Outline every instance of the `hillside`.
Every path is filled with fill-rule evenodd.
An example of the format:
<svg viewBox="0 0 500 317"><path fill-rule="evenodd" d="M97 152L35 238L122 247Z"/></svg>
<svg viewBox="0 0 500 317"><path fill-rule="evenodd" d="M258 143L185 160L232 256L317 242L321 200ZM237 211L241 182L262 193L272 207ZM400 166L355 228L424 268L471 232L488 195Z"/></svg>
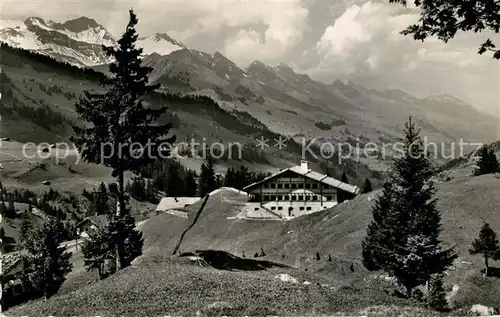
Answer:
<svg viewBox="0 0 500 317"><path fill-rule="evenodd" d="M226 251L240 257L253 258L253 254L263 249L267 255L261 259L290 265L290 268L275 268L257 272L243 271L218 271L198 261L190 264L190 260L171 255L181 233L191 224L201 202L189 207L190 217L186 219L167 214L156 216L141 226L145 239L145 251L133 266L106 280L86 285L92 278L86 272L71 276L61 295L47 301L37 301L11 310L11 315L59 313L78 315L78 309L91 307L94 314L112 311L117 314L184 314L193 315L196 311L232 314L263 314L263 310L255 310L266 300L265 314L330 314L338 313L359 315L371 311L378 315L386 315L388 310L394 313L406 311L409 316L434 315L414 307L414 303L388 295L389 282L377 278L377 274L367 272L360 263L360 244L371 216L370 209L376 192L359 196L332 209L286 221L270 221L229 220L237 211L237 206L221 202L221 196L238 201L238 193L223 191L211 196L195 224L186 234L180 246L180 253L211 249ZM496 207L500 204L498 175L470 176L471 166L455 169L450 172L451 180L443 183L438 182L438 207L442 213L444 244L455 246L460 256L446 278L447 291L453 286L452 301L454 309L466 308L478 303L495 307L500 307L499 297L487 294L498 294L500 290L491 278L481 278L479 272L482 267L482 258L468 255L468 248L485 218L497 231L500 225ZM286 273L297 279L299 284L276 281L275 276ZM321 261L315 259L316 251L321 255ZM222 312L216 309L218 304L224 306ZM354 273L348 269L354 263ZM329 254L333 262L327 260Z"/></svg>
<svg viewBox="0 0 500 317"><path fill-rule="evenodd" d="M72 176L68 171L69 165L79 163L88 174L75 175L78 183L95 184L110 177L108 171L102 168L87 167L78 160L74 153L65 154L64 166L52 166L46 171L38 171L38 176L32 178L24 173L30 170L34 161L41 161L43 157L38 152L32 163L22 152L23 147L21 143L32 142L36 144L47 142L46 146L58 142L67 142L72 132L71 126L78 122L73 105L84 89L99 89L99 82L103 74L89 69L83 70L69 64L57 62L48 57L9 47L3 43L0 47L0 65L2 65L1 86L2 99L0 133L1 138L10 138L10 142L4 141L3 168L0 173L7 178L5 182L20 186L29 185L33 178L36 182L36 186L40 186L40 181L51 179L57 183L57 177ZM265 137L272 141L279 138L279 134L272 132L261 122L242 110L224 108L210 97L194 95L182 95L167 92L148 97L148 101L154 104L167 104L169 112L162 120L173 122L172 133L176 135L178 142L201 143L194 148L201 151L203 142L208 145L218 140L227 148L233 143L239 143L242 148L242 161L238 157L238 150L233 155L233 160L222 159L217 162L219 172L230 166L246 165L255 170L273 171L279 167L286 167L297 164L302 154L300 145L289 142L288 147L281 151L271 146L262 152L255 147L257 138ZM360 185L366 176L372 177L371 170L363 164L348 159L342 162L348 166L341 168L339 163L332 159L331 166L338 175L345 167L348 173ZM183 163L193 169L198 170L201 163L200 159L182 159ZM74 187L80 191L83 186L73 186L67 183L61 183L59 187L70 189ZM61 165L55 157L46 160L44 164ZM35 153L45 147L32 144ZM69 150L74 152L72 145L66 144Z"/></svg>
<svg viewBox="0 0 500 317"><path fill-rule="evenodd" d="M146 58L144 63L154 69L151 79L172 89L206 94L215 97L224 107L246 111L269 127L271 131L295 137L298 141L302 138L309 140L341 142L353 142L358 138L361 145L369 141L380 144L398 140L402 123L411 115L416 119L428 141L448 143L460 141L461 137L466 142L489 142L498 139L497 123L494 118L480 112L464 102L447 95L436 96L420 99L401 91L378 91L360 86L350 82L337 81L328 85L314 80L305 74L298 74L287 65L269 66L257 60L243 70L220 53L208 54L188 49L182 49L165 56L153 55Z"/></svg>

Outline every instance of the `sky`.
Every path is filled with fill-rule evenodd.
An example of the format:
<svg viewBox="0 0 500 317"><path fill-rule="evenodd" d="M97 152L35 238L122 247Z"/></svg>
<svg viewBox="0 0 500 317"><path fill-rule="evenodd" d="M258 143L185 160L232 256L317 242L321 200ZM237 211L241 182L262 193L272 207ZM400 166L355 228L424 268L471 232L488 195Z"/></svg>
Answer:
<svg viewBox="0 0 500 317"><path fill-rule="evenodd" d="M477 55L477 48L489 36L495 43L500 44L500 37L496 34L458 34L455 39L447 43L431 38L422 43L399 34L406 26L418 20L419 10L413 6L404 7L387 1L348 0L228 1L186 0L182 1L148 0L97 1L0 0L3 27L32 16L60 22L81 16L93 18L115 36L120 36L127 22L129 8L133 7L139 18L138 32L144 36L163 31L191 48L211 53L219 51L243 68L256 59L272 65L284 63L301 73L307 73L314 79L329 83L336 79L351 80L359 84L378 89L399 88L420 97L447 93L461 99L490 114L499 115L500 93L500 62L486 55Z"/></svg>

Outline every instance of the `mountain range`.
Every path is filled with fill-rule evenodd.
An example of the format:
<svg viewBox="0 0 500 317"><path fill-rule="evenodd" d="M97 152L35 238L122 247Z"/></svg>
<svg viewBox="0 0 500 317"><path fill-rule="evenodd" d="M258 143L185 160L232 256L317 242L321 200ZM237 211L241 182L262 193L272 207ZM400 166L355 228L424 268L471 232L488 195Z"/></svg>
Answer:
<svg viewBox="0 0 500 317"><path fill-rule="evenodd" d="M344 142L361 142L390 143L400 139L402 126L409 116L413 117L429 140L449 144L462 139L466 142L490 142L499 139L497 120L461 100L445 94L419 98L398 89L376 90L361 86L349 81L337 80L331 83L325 83L314 80L306 74L299 74L285 64L271 66L256 60L243 69L219 52L212 54L191 49L163 32L139 38L137 45L144 48L144 64L154 68L149 80L162 84L163 91L191 95L206 95L215 100L222 109L231 112L235 111L248 114L273 132L293 138L299 143L313 140L318 144L323 141ZM101 45L117 45L117 40L104 27L91 18L83 17L59 23L30 16L21 25L0 30L0 40L10 46L37 52L80 67L90 67L103 73L107 72L109 60L102 51Z"/></svg>
<svg viewBox="0 0 500 317"><path fill-rule="evenodd" d="M14 47L34 50L61 60L80 66L92 66L107 63L109 60L102 51L101 45L113 46L117 44L117 40L101 25L94 20L86 17L82 17L66 21L62 23L58 23L51 20L46 21L38 17L29 17L18 26L5 28L0 31L0 41L4 42ZM139 45L144 48L144 54L158 53L161 54L168 54L175 50L185 47L182 43L174 40L164 33L157 33L147 37L142 37L138 39Z"/></svg>

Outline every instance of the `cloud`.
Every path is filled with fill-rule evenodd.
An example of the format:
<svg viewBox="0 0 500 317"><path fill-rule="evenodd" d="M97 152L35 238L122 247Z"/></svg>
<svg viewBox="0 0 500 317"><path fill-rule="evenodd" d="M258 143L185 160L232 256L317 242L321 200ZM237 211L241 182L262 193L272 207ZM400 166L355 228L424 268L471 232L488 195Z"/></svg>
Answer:
<svg viewBox="0 0 500 317"><path fill-rule="evenodd" d="M292 49L302 41L304 33L308 26L307 22L309 11L298 1L290 1L288 2L271 3L266 6L266 10L259 9L255 12L262 12L254 16L254 21L262 25L264 30L260 32L253 30L241 30L226 39L223 53L241 65L245 65L254 60L261 60L271 64L283 62ZM261 4L253 2L252 6L258 6Z"/></svg>
<svg viewBox="0 0 500 317"><path fill-rule="evenodd" d="M167 32L174 38L195 49L212 52L219 50L239 64L244 65L255 59L260 59L268 63L278 63L284 61L291 50L301 41L308 26L308 10L301 0L277 1L278 0L256 1L247 0L235 1L188 0L176 1L133 0L125 1L110 1L99 3L88 1L47 2L33 0L29 2L6 0L3 5L3 14L21 20L32 15L57 21L63 21L69 18L68 12L72 13L72 17L84 15L94 18L116 36L122 35L127 19L127 10L133 6L139 18L138 32L142 35L148 35L154 32Z"/></svg>
<svg viewBox="0 0 500 317"><path fill-rule="evenodd" d="M482 107L491 113L498 112L498 71L499 63L486 56L477 55L477 49L482 40L480 36L472 34L458 34L454 40L444 43L435 38L430 38L423 42L415 41L410 37L401 35L400 31L419 19L419 11L414 7L404 7L393 4L369 1L362 4L355 4L346 8L344 12L327 27L316 44L317 63L312 67L302 70L309 73L315 78L327 81L339 78L353 79L359 83L373 86L382 89L391 87L404 89L410 92L423 94L448 92Z"/></svg>

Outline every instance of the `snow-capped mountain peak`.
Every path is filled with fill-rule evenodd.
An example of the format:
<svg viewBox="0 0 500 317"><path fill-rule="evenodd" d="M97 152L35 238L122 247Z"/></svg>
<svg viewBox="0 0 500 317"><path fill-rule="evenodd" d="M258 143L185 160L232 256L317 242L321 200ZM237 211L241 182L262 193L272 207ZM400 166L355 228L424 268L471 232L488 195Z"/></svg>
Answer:
<svg viewBox="0 0 500 317"><path fill-rule="evenodd" d="M173 39L166 33L156 33L148 37L142 37L138 39L138 46L143 48L144 54L148 55L154 53L161 55L167 55L175 51L180 50L186 48L186 46L180 42Z"/></svg>
<svg viewBox="0 0 500 317"><path fill-rule="evenodd" d="M93 19L82 16L78 18L70 20L67 21L62 24L63 27L72 32L78 33L89 29L96 28L104 28Z"/></svg>
<svg viewBox="0 0 500 317"><path fill-rule="evenodd" d="M11 28L7 28L0 30L0 41L8 44L14 47L27 49L36 51L40 53L54 57L79 66L91 66L106 63L110 60L102 50L102 44L111 46L116 44L116 40L102 25L98 24L95 20L83 17L67 21L63 23L58 23L50 20L48 21L38 17L29 17L16 27Z"/></svg>

